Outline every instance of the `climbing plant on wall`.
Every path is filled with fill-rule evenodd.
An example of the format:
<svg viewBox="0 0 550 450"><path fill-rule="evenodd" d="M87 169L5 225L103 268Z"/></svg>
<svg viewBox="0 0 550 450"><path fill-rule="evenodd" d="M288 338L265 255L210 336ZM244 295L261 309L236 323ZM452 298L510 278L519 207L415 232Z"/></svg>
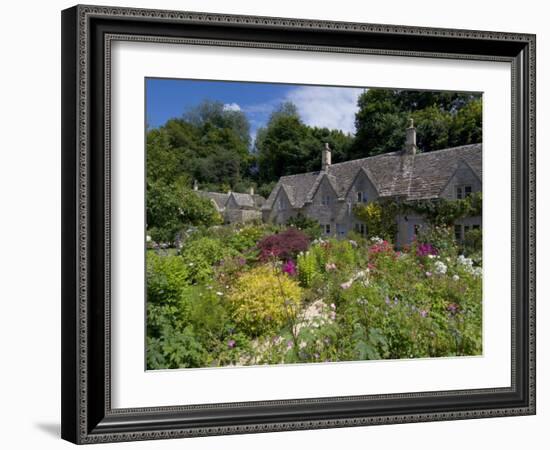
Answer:
<svg viewBox="0 0 550 450"><path fill-rule="evenodd" d="M385 239L393 240L397 232L396 214L416 214L424 218L429 225L448 227L461 218L481 215L482 209L482 195L479 191L463 199L454 200L442 198L410 201L402 201L391 199L384 199L364 204L356 204L353 210L355 217L366 224L369 236L378 236Z"/></svg>

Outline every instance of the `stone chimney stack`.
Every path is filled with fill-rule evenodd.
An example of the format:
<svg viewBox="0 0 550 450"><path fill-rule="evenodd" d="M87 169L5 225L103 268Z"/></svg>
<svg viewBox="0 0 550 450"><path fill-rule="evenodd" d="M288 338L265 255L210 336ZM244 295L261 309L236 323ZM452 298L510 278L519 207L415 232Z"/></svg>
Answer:
<svg viewBox="0 0 550 450"><path fill-rule="evenodd" d="M195 178L193 185L193 189L194 191L198 191L199 187L198 182Z"/></svg>
<svg viewBox="0 0 550 450"><path fill-rule="evenodd" d="M325 146L322 153L322 170L326 172L328 168L331 164L331 150L328 143L325 143Z"/></svg>
<svg viewBox="0 0 550 450"><path fill-rule="evenodd" d="M410 155L416 154L417 147L416 144L416 129L414 126L413 120L411 117L409 120L409 125L406 131L406 135L405 152Z"/></svg>
<svg viewBox="0 0 550 450"><path fill-rule="evenodd" d="M252 197L254 195L255 191L253 186L252 185L249 189L249 193Z"/></svg>

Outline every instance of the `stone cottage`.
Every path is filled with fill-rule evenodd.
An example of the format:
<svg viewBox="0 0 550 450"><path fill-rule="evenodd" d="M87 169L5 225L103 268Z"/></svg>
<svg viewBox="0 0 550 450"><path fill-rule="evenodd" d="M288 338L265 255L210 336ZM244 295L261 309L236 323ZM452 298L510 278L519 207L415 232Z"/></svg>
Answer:
<svg viewBox="0 0 550 450"><path fill-rule="evenodd" d="M345 236L351 229L366 235L366 226L353 215L353 206L358 203L367 203L384 197L402 200L415 200L440 198L461 199L482 189L482 144L473 144L424 153L417 152L416 139L416 129L411 119L406 132L406 143L403 149L394 152L335 164L331 164L331 150L327 143L322 152L322 169L318 171L281 177L262 208L264 220L285 225L288 219L300 213L319 222L324 234L328 236ZM410 214L396 217L397 227L396 245L401 246L410 242L418 231L425 223L422 217ZM482 217L467 217L455 223L455 237L461 241L470 229L480 228Z"/></svg>
<svg viewBox="0 0 550 450"><path fill-rule="evenodd" d="M265 202L265 198L254 193L254 189L251 187L249 193L240 193L232 192L224 193L203 191L199 190L197 181L194 182L194 191L202 197L210 200L218 212L224 219L224 223L244 223L256 220L262 220L262 213L261 209Z"/></svg>

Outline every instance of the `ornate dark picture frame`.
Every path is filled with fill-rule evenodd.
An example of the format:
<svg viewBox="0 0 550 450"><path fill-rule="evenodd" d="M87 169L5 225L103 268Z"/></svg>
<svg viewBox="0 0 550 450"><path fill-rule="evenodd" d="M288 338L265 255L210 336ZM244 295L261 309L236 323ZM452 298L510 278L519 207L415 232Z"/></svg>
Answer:
<svg viewBox="0 0 550 450"><path fill-rule="evenodd" d="M524 34L321 21L90 6L76 6L62 12L62 437L76 444L322 428L535 414L535 35ZM512 386L503 388L288 400L204 405L119 409L111 408L110 294L110 44L116 40L251 47L256 48L410 56L510 62L512 69L512 263Z"/></svg>

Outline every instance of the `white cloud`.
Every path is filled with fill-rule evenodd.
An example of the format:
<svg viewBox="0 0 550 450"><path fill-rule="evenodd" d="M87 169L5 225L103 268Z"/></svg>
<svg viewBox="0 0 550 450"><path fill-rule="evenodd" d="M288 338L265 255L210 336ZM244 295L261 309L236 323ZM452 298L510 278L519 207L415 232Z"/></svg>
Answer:
<svg viewBox="0 0 550 450"><path fill-rule="evenodd" d="M224 104L223 109L227 111L241 111L241 107L236 103L231 103L229 104Z"/></svg>
<svg viewBox="0 0 550 450"><path fill-rule="evenodd" d="M302 86L292 90L286 95L286 100L295 104L302 119L307 125L341 130L347 133L355 133L355 114L358 108L357 103L358 96L365 90L361 88L349 88L306 86Z"/></svg>

